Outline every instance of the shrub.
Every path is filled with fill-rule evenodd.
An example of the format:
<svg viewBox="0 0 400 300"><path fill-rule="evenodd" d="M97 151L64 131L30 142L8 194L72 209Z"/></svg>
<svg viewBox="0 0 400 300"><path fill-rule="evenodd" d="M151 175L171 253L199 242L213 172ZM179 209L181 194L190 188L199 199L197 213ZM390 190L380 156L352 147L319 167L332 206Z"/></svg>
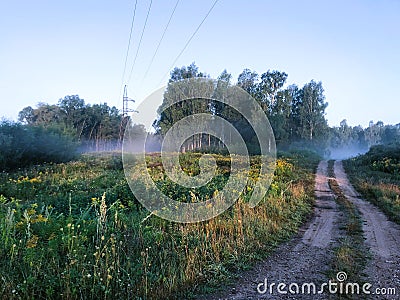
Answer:
<svg viewBox="0 0 400 300"><path fill-rule="evenodd" d="M0 170L8 170L35 164L47 162L63 162L71 160L76 154L76 149L77 145L73 141L71 137L63 134L60 130L34 126L23 125L19 123L15 123L8 121L2 121L0 124Z"/></svg>

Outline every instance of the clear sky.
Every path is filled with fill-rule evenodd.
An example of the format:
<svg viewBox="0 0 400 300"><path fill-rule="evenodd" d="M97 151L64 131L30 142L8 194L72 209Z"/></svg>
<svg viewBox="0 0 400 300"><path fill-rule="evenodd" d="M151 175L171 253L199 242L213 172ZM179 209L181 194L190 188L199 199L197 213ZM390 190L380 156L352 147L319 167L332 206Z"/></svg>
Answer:
<svg viewBox="0 0 400 300"><path fill-rule="evenodd" d="M202 71L215 78L226 68L235 80L245 67L261 74L269 69L276 69L288 73L288 84L296 83L300 86L311 80L322 81L328 103L327 118L330 125L338 125L342 119L347 119L349 124L367 126L370 120L393 124L400 122L400 102L398 90L400 83L400 0L364 0L264 1L260 0L246 1L219 0L211 13L175 65L180 67L195 62ZM30 0L12 1L0 0L0 91L1 115L15 120L19 111L27 105L35 106L39 101L54 104L64 96L77 94L89 104L104 102L122 108L122 84L128 83L129 96L139 102L167 81L171 65L215 0L180 0L162 43L147 76L143 76L146 71L177 0L153 0L147 24L131 77L128 81L149 5L151 0L138 0L136 15L125 79L122 78L135 0L68 0L58 1Z"/></svg>

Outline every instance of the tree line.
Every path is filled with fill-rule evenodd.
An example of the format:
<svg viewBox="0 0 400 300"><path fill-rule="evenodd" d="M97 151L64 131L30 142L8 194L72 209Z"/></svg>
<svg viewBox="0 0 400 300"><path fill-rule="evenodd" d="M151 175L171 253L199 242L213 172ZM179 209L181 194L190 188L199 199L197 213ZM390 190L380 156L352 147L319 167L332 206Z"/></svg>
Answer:
<svg viewBox="0 0 400 300"><path fill-rule="evenodd" d="M115 106L110 107L106 103L89 105L85 103L84 99L82 99L77 95L71 95L60 99L57 104L39 103L35 109L30 106L26 107L19 112L18 120L23 123L29 126L37 126L47 128L57 128L63 131L65 135L70 135L86 149L97 151L113 150L119 146L123 136L127 118L123 116Z"/></svg>
<svg viewBox="0 0 400 300"><path fill-rule="evenodd" d="M158 110L159 115L153 124L155 131L152 142L158 143L171 126L186 116L202 112L223 118L233 125L244 139L250 152L258 153L260 147L251 126L243 116L233 108L217 100L225 86L237 86L245 90L257 101L268 118L274 133L278 149L284 150L291 147L311 148L325 154L336 149L351 148L361 152L367 150L370 146L400 141L400 123L396 125L386 125L379 121L375 123L371 121L367 128L349 126L345 119L337 126L329 127L325 115L327 104L322 83L312 80L301 87L295 84L287 85L288 73L269 69L260 75L256 72L245 68L233 84L232 75L225 70L219 75L213 88L213 98L184 100L169 107L169 100L180 95L173 89L173 84L184 79L210 77L193 63L188 66L178 67L172 70L162 104ZM7 165L6 160L16 156L22 161L29 161L34 156L43 158L35 161L61 161L72 156L65 153L73 152L73 148L80 147L82 151L107 151L120 149L126 126L131 126L133 134L142 137L146 134L143 126L137 125L114 106L110 107L106 103L89 105L77 95L69 95L59 100L57 104L39 103L35 108L28 106L21 110L18 117L19 122L14 124L7 121L0 122L0 144L2 152L0 165ZM183 151L214 150L226 150L221 140L210 135L198 134L188 139L183 146ZM224 134L227 141L231 142L231 133L227 130ZM64 154L58 158L55 152ZM51 153L46 160L46 151ZM40 152L39 148L48 149ZM30 156L26 153L37 153ZM152 149L159 149L158 145ZM58 150L53 152L50 148Z"/></svg>
<svg viewBox="0 0 400 300"><path fill-rule="evenodd" d="M364 129L360 126L349 127L346 120L341 121L339 126L329 127L326 118L325 111L328 105L325 98L322 83L312 80L301 87L295 84L287 85L288 73L274 70L268 70L260 75L256 72L245 68L234 84L244 89L259 103L268 118L274 133L278 149L284 149L292 147L300 147L311 148L325 154L340 148L352 148L365 152L370 146L400 141L400 123L396 125L384 125L380 120L376 123L371 121L368 127ZM220 102L208 99L196 99L196 101L182 101L171 106L169 102L174 97L173 84L184 79L193 78L210 77L200 70L193 62L190 66L177 67L173 70L165 94L163 103L158 110L159 116L153 125L158 135L164 135L172 125L184 117L195 113L206 112L224 118L238 130L244 138L248 146L257 148L254 137L254 133L244 119L230 107ZM220 147L221 143L218 139L205 135L199 134L186 141L185 149L192 150L207 147ZM232 75L225 70L218 76L213 95L217 100L219 88L232 84Z"/></svg>
<svg viewBox="0 0 400 300"><path fill-rule="evenodd" d="M316 148L326 146L328 126L325 116L326 103L322 83L313 80L300 88L296 85L290 85L284 88L288 75L284 72L269 70L260 75L246 68L238 77L236 85L248 92L259 104L267 116L273 129L278 147L287 147L294 142L301 142ZM154 126L158 134L164 135L172 125L184 117L195 113L206 112L224 118L238 130L249 146L257 148L254 131L242 116L228 105L216 100L208 99L185 100L171 106L168 99L174 98L173 94L173 84L184 79L207 77L205 73L199 71L198 67L194 63L186 67L176 68L171 72L171 77L165 94L164 101L159 110L159 118L155 121ZM204 145L209 146L218 146L222 143L216 139L207 135L200 135L187 141L186 148L191 149ZM225 69L218 78L214 87L214 98L219 99L218 91L225 86L232 85L232 76Z"/></svg>

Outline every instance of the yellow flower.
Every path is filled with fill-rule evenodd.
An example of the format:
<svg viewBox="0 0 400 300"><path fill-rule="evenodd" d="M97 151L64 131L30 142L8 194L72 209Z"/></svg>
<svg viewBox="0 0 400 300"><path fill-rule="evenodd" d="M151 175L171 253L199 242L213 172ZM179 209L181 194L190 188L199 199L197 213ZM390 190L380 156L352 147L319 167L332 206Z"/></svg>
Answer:
<svg viewBox="0 0 400 300"><path fill-rule="evenodd" d="M33 235L27 242L27 248L35 248L37 245L38 240L38 236L37 235Z"/></svg>
<svg viewBox="0 0 400 300"><path fill-rule="evenodd" d="M40 213L37 217L31 220L31 223L34 223L47 222L47 218L43 217L42 213L41 215Z"/></svg>
<svg viewBox="0 0 400 300"><path fill-rule="evenodd" d="M41 182L40 178L33 178L28 181L31 183L40 183Z"/></svg>
<svg viewBox="0 0 400 300"><path fill-rule="evenodd" d="M32 208L27 211L28 216L31 216L35 214L36 212L36 210Z"/></svg>
<svg viewBox="0 0 400 300"><path fill-rule="evenodd" d="M20 222L16 223L15 227L18 228L22 227L24 224L24 222L22 221L18 221Z"/></svg>

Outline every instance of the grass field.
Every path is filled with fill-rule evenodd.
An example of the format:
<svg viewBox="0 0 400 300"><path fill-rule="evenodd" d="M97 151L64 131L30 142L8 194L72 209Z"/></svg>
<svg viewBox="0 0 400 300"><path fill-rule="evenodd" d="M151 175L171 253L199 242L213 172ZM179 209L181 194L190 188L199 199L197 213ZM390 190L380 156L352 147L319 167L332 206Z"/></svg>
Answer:
<svg viewBox="0 0 400 300"><path fill-rule="evenodd" d="M242 193L237 202L225 213L206 222L187 224L173 223L149 214L134 198L125 180L120 154L114 153L82 156L79 160L60 164L47 164L0 174L0 299L133 299L189 298L196 293L215 289L241 269L247 268L254 261L265 256L279 243L292 235L310 212L313 200L314 171L320 158L306 152L279 154L274 180L268 193L257 207L253 209L246 204L246 193ZM213 193L223 185L229 173L226 169L227 157L215 156L219 170L218 177L209 190L197 190L198 197ZM163 191L185 199L185 191L178 190L163 177L154 177ZM183 168L188 174L196 172L196 154L185 154L182 161ZM150 173L159 167L158 155L148 159ZM258 161L254 157L252 166Z"/></svg>
<svg viewBox="0 0 400 300"><path fill-rule="evenodd" d="M383 145L373 147L364 155L344 161L344 166L352 183L358 191L362 193L363 197L375 204L392 220L400 224L400 144L383 146Z"/></svg>

